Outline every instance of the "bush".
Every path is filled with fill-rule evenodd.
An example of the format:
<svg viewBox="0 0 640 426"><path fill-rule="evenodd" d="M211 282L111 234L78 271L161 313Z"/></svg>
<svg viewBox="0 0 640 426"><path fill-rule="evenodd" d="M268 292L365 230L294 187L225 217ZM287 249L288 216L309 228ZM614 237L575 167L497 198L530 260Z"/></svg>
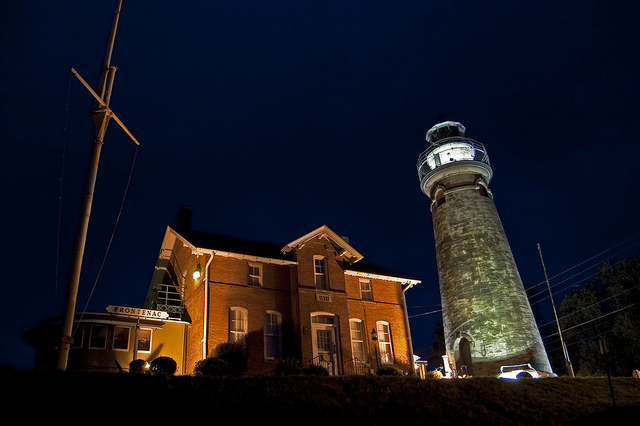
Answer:
<svg viewBox="0 0 640 426"><path fill-rule="evenodd" d="M443 379L443 374L438 370L434 370L432 371L427 371L425 374L425 379Z"/></svg>
<svg viewBox="0 0 640 426"><path fill-rule="evenodd" d="M329 376L329 372L328 369L323 366L319 365L312 364L302 370L302 373L309 376Z"/></svg>
<svg viewBox="0 0 640 426"><path fill-rule="evenodd" d="M150 365L150 370L152 374L156 374L173 375L177 370L177 363L173 358L165 356L161 356L153 360Z"/></svg>
<svg viewBox="0 0 640 426"><path fill-rule="evenodd" d="M247 355L243 345L228 342L217 345L210 356L212 358L223 360L229 363L232 369L232 375L239 377L243 374L247 367Z"/></svg>
<svg viewBox="0 0 640 426"><path fill-rule="evenodd" d="M198 361L194 369L194 374L203 376L218 377L224 377L233 375L233 369L231 365L228 361L218 358L211 357Z"/></svg>
<svg viewBox="0 0 640 426"><path fill-rule="evenodd" d="M147 367L147 362L141 359L137 359L132 361L129 363L129 371L130 373L141 374L145 374L149 372L148 368Z"/></svg>
<svg viewBox="0 0 640 426"><path fill-rule="evenodd" d="M280 360L274 370L274 374L280 376L302 374L302 369L300 363L297 359L284 359Z"/></svg>
<svg viewBox="0 0 640 426"><path fill-rule="evenodd" d="M205 359L198 361L194 369L194 374L201 375L218 377L229 376L234 376L238 377L243 374L247 367L247 355L243 346L235 343L226 342L217 345L209 356Z"/></svg>
<svg viewBox="0 0 640 426"><path fill-rule="evenodd" d="M404 374L403 370L398 367L394 365L386 365L379 367L376 373L377 375L382 376L404 376Z"/></svg>

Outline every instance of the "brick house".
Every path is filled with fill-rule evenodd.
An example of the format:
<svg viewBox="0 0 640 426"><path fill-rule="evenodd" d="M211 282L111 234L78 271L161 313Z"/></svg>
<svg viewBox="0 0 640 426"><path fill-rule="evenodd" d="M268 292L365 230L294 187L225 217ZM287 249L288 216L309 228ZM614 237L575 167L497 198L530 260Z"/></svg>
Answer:
<svg viewBox="0 0 640 426"><path fill-rule="evenodd" d="M404 296L407 289L420 282L385 272L362 262L363 256L350 245L347 238L339 236L327 226L322 226L283 246L277 246L195 232L188 227L175 229L167 227L145 303L145 308L169 312L174 319L187 322L185 354L185 367L187 374L221 342L237 342L245 346L248 356L247 375L271 373L281 359L297 359L304 366L311 364L323 365L332 374L365 374L384 364L395 364L411 375L414 371L411 337Z"/></svg>

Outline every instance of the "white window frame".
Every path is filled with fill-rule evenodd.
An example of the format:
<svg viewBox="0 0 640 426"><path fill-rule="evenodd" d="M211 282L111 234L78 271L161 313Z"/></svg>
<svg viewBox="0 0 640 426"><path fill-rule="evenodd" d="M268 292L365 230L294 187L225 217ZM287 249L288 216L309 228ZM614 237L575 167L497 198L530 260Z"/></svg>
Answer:
<svg viewBox="0 0 640 426"><path fill-rule="evenodd" d="M248 284L255 286L262 286L263 282L263 265L258 263L248 263ZM252 269L257 269L258 274L254 273L257 272Z"/></svg>
<svg viewBox="0 0 640 426"><path fill-rule="evenodd" d="M229 307L229 342L234 343L238 343L246 348L246 338L248 331L248 310L241 307Z"/></svg>
<svg viewBox="0 0 640 426"><path fill-rule="evenodd" d="M374 301L373 297L372 284L371 280L367 279L360 279L359 281L361 300L370 301ZM368 289L364 288L362 287L368 287Z"/></svg>
<svg viewBox="0 0 640 426"><path fill-rule="evenodd" d="M352 357L363 363L367 363L367 345L366 347L367 340L365 330L364 323L361 319L353 318L349 320L350 326L350 334L352 353Z"/></svg>
<svg viewBox="0 0 640 426"><path fill-rule="evenodd" d="M91 324L90 330L89 343L89 349L106 349L106 346L108 338L108 333L109 326L102 324ZM104 330L104 334L103 341L104 339L104 344L100 346L94 346L94 336L97 336L97 330Z"/></svg>
<svg viewBox="0 0 640 426"><path fill-rule="evenodd" d="M123 351L128 352L130 348L131 332L131 327L126 326L122 326L116 325L114 328L114 332L112 338L112 349L115 351ZM125 344L126 342L126 347L116 347L116 341L119 335L120 330L127 332L126 339Z"/></svg>
<svg viewBox="0 0 640 426"><path fill-rule="evenodd" d="M314 281L316 289L325 291L329 290L329 281L327 263L326 258L322 256L314 256Z"/></svg>
<svg viewBox="0 0 640 426"><path fill-rule="evenodd" d="M393 346L389 322L383 321L377 321L376 326L378 343L379 347L380 359L381 364L394 364Z"/></svg>
<svg viewBox="0 0 640 426"><path fill-rule="evenodd" d="M282 314L276 311L268 310L265 313L264 336L264 358L267 360L276 360L281 358L282 354ZM270 340L276 340L276 345L269 345L266 343ZM268 349L273 348L272 351Z"/></svg>
<svg viewBox="0 0 640 426"><path fill-rule="evenodd" d="M153 329L149 328L140 328L136 334L136 349L137 353L151 353L152 349ZM148 344L144 339L148 334ZM141 344L145 345L141 348ZM148 346L148 350L144 348Z"/></svg>

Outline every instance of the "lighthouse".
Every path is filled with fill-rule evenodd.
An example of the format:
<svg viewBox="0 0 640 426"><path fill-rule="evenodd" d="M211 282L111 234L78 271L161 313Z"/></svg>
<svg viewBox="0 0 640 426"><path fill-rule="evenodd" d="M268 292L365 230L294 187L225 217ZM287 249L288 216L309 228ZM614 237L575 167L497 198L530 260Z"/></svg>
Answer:
<svg viewBox="0 0 640 426"><path fill-rule="evenodd" d="M543 374L553 374L523 285L489 187L493 174L486 149L482 144L465 136L465 128L460 122L446 121L433 126L427 133L428 148L418 156L417 169L421 190L429 197L433 225L447 357L455 372L476 376L496 376L502 366L528 363Z"/></svg>

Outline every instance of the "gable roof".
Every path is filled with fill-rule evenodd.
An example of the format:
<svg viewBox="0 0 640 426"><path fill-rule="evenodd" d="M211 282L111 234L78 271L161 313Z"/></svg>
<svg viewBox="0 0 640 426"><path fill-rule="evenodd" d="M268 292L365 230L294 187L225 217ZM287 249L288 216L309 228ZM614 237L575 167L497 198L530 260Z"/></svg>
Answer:
<svg viewBox="0 0 640 426"><path fill-rule="evenodd" d="M328 240L336 249L338 255L343 257L348 263L352 264L361 260L364 256L362 255L349 244L344 238L339 236L326 225L322 225L322 226L289 243L281 249L281 253L285 254L297 248L301 248L309 241L316 238L323 238Z"/></svg>
<svg viewBox="0 0 640 426"><path fill-rule="evenodd" d="M363 277L376 278L399 282L417 284L421 281L404 277L393 271L387 270L361 260L365 257L352 247L345 237L341 237L327 226L324 225L302 236L282 247L278 245L223 235L194 231L190 227L178 226L176 230L169 226L166 231L177 235L183 243L191 247L193 251L200 250L214 252L219 255L258 261L265 261L286 264L296 264L291 255L294 250L303 247L306 243L315 238L324 238L334 246L339 255L347 261L344 266L347 274Z"/></svg>

